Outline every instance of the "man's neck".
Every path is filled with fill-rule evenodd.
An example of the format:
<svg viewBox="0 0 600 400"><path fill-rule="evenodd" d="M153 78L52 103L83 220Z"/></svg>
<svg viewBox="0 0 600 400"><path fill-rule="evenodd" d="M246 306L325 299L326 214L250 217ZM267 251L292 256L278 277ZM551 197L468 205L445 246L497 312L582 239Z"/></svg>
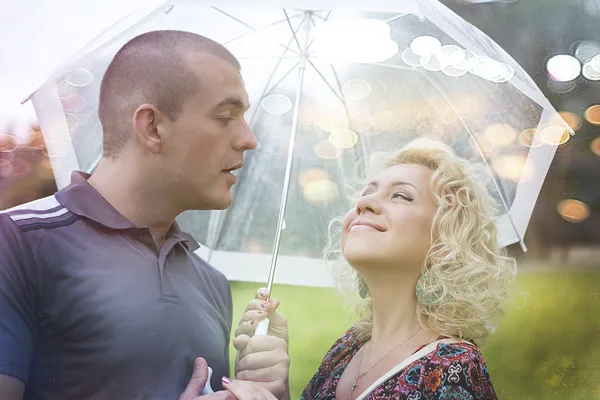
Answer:
<svg viewBox="0 0 600 400"><path fill-rule="evenodd" d="M145 177L141 171L125 167L114 161L103 159L92 176L88 179L88 183L116 209L122 215L137 226L147 226L158 248L162 245L170 228L179 212L173 209L173 204L166 199L162 190L153 188L149 181L150 177Z"/></svg>

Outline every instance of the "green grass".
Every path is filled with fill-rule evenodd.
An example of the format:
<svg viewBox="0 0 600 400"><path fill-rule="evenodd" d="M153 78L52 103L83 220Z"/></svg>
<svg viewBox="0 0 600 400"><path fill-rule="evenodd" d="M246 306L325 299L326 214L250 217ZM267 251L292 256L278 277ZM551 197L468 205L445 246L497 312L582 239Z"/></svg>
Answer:
<svg viewBox="0 0 600 400"><path fill-rule="evenodd" d="M527 293L525 307L514 306L509 309L499 328L482 349L496 390L501 400L545 400L549 399L590 400L600 399L600 273L580 272L523 273L519 278L521 289ZM350 312L345 311L341 298L331 289L325 289L275 285L272 292L281 302L280 309L289 320L291 365L290 384L292 399L298 399L304 387L317 369L324 355L336 339L350 326L354 319ZM234 326L259 285L253 283L232 282L234 309ZM232 348L232 360L236 351Z"/></svg>

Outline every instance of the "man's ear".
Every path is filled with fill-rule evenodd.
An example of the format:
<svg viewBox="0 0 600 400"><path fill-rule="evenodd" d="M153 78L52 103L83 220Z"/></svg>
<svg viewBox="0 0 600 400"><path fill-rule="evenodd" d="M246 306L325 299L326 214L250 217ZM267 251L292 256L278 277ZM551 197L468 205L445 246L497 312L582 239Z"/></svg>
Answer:
<svg viewBox="0 0 600 400"><path fill-rule="evenodd" d="M158 126L163 122L164 116L156 107L150 104L143 104L137 108L133 116L133 124L136 135L142 145L154 154L158 154L161 150L163 142Z"/></svg>

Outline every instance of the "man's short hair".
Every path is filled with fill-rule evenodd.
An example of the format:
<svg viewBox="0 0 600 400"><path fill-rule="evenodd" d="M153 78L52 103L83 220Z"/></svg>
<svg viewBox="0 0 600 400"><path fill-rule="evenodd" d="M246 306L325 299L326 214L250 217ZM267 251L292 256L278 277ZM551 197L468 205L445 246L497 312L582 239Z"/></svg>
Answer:
<svg viewBox="0 0 600 400"><path fill-rule="evenodd" d="M167 114L171 120L175 121L182 110L186 101L197 93L200 83L196 74L191 70L186 62L185 56L191 52L207 53L223 59L240 70L238 59L222 45L210 39L194 33L172 30L161 30L142 34L130 40L117 52L107 69L101 83L99 103L99 117L103 131L103 155L107 158L116 158L126 143L131 133L131 123L133 114L140 105L146 103L151 104Z"/></svg>

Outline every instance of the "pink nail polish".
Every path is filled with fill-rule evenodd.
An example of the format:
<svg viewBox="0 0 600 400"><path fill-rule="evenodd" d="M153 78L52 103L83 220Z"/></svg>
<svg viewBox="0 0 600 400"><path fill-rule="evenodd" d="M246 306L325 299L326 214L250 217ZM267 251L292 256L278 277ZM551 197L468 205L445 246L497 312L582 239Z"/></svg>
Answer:
<svg viewBox="0 0 600 400"><path fill-rule="evenodd" d="M267 297L268 293L266 290L264 290L260 292L261 297Z"/></svg>
<svg viewBox="0 0 600 400"><path fill-rule="evenodd" d="M225 384L229 384L233 381L227 377L223 376L225 377L222 377L222 382Z"/></svg>
<svg viewBox="0 0 600 400"><path fill-rule="evenodd" d="M266 309L268 305L267 303L262 303L261 306L263 309Z"/></svg>

